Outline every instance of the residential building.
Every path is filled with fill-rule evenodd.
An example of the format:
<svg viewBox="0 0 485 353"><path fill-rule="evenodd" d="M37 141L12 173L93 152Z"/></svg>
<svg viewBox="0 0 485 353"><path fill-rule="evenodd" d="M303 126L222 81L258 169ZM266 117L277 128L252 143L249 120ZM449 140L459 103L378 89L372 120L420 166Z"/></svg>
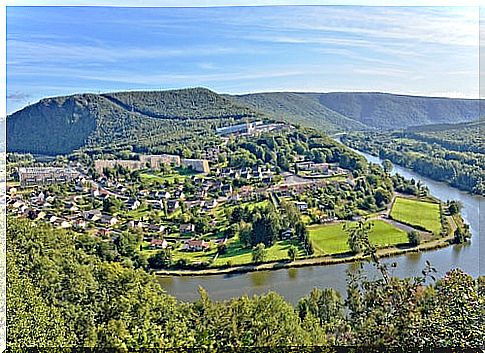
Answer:
<svg viewBox="0 0 485 353"><path fill-rule="evenodd" d="M182 250L187 251L204 251L209 249L210 247L210 243L203 240L199 240L191 239L185 242L182 248Z"/></svg>
<svg viewBox="0 0 485 353"><path fill-rule="evenodd" d="M47 185L51 184L67 182L73 180L78 177L79 173L75 170L71 168L57 167L22 167L18 168L18 172L20 181L20 186L23 187L39 185Z"/></svg>

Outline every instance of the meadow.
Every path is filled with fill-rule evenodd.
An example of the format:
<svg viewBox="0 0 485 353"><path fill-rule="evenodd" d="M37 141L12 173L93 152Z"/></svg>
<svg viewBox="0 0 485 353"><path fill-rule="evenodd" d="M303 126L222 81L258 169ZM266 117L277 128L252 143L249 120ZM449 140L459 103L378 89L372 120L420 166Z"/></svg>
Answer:
<svg viewBox="0 0 485 353"><path fill-rule="evenodd" d="M438 203L428 202L407 198L397 197L391 211L391 217L396 220L410 225L417 226L438 235L441 231L440 212L440 208Z"/></svg>
<svg viewBox="0 0 485 353"><path fill-rule="evenodd" d="M350 251L350 249L347 243L348 235L343 229L344 223L336 223L336 224L312 226L308 227L311 240L312 240L315 252L315 255L327 255L343 253ZM379 247L383 247L400 244L408 242L407 233L397 228L382 220L371 221L374 225L369 235L369 239L371 243Z"/></svg>

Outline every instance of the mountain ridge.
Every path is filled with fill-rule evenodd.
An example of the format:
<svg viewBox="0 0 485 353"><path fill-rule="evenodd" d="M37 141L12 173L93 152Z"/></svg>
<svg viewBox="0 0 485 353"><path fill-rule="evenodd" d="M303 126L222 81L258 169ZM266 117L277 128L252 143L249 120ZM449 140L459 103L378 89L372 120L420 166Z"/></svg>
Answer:
<svg viewBox="0 0 485 353"><path fill-rule="evenodd" d="M468 99L399 95L382 92L378 93L358 92L353 93L339 92L324 93L312 92L269 92L240 95L219 94L206 88L197 87L175 90L153 91L131 91L96 94L86 93L42 99L6 117L8 151L48 154L60 154L69 153L79 148L123 144L156 144L158 139L169 140L166 135L197 127L206 131L242 120L266 119L283 121L328 132L374 129L390 129L407 128L414 125L437 124L477 120L479 115L478 100Z"/></svg>

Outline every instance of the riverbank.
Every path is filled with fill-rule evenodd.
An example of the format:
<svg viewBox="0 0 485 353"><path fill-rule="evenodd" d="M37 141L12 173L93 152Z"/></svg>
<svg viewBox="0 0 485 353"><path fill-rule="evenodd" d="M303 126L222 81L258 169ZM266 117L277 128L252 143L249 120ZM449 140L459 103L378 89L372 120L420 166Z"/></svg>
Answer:
<svg viewBox="0 0 485 353"><path fill-rule="evenodd" d="M153 272L158 276L200 276L230 274L243 273L259 271L277 270L281 269L322 265L330 265L354 262L368 259L370 256L340 254L339 255L315 257L300 259L293 261L280 261L268 262L260 264L256 264L227 267L209 268L197 270L161 270ZM423 243L417 246L402 245L378 249L376 253L379 258L385 258L397 256L409 253L413 253L438 249L453 245L454 236L450 235L449 236Z"/></svg>

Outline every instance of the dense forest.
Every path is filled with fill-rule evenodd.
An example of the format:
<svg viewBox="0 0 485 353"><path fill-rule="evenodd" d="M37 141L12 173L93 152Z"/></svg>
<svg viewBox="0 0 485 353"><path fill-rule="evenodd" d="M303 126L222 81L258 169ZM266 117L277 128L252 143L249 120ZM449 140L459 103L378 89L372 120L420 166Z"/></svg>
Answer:
<svg viewBox="0 0 485 353"><path fill-rule="evenodd" d="M297 123L303 126L310 127L329 132L356 130L363 130L367 128L366 125L358 121L347 117L327 107L311 97L304 94L294 93L279 92L277 93L258 93L236 96L231 96L238 102L247 105L270 116L277 117L291 123Z"/></svg>
<svg viewBox="0 0 485 353"><path fill-rule="evenodd" d="M266 119L283 121L328 132L334 132L354 130L404 128L410 126L436 123L463 122L475 120L479 117L478 102L473 100L403 96L375 93L258 93L239 96L221 95L202 87L178 90L125 92L98 94L80 94L64 97L46 98L7 117L7 144L9 152L35 153L52 155L69 153L79 148L129 145L141 148L168 144L185 132L214 131L215 127L233 124L237 121L251 121L255 119Z"/></svg>
<svg viewBox="0 0 485 353"><path fill-rule="evenodd" d="M98 257L104 244L82 237L76 237L75 233L39 225L34 226L27 220L8 219L7 240L7 326L9 334L8 347L67 347L74 346L123 348L132 349L144 347L197 347L214 350L248 346L289 346L340 345L428 347L484 347L485 325L482 319L485 314L485 280L482 276L476 280L459 270L450 271L441 279L435 281L431 265L424 268L422 277L401 279L390 276L387 268L374 257L374 262L382 276L370 282L359 269L348 274L347 295L323 288L316 288L293 307L275 292L252 297L245 296L221 302L212 301L204 290L200 289L200 299L193 303L183 303L166 294L154 276L114 257L110 259Z"/></svg>
<svg viewBox="0 0 485 353"><path fill-rule="evenodd" d="M107 95L86 94L44 99L33 105L29 106L7 118L8 144L8 151L47 154L66 154L83 147L87 148L112 146L133 146L140 148L169 144L176 140L182 140L195 136L202 138L208 131L214 136L216 127L234 124L237 121L251 121L258 114L246 107L238 105L208 90L199 89L163 92L131 92Z"/></svg>
<svg viewBox="0 0 485 353"><path fill-rule="evenodd" d="M444 181L457 188L477 194L485 195L485 152L483 138L480 133L484 123L477 123L466 124L422 127L395 132L381 133L377 132L355 133L344 136L341 140L351 147L364 151L384 159L388 159L394 163L409 168L422 175L440 181Z"/></svg>
<svg viewBox="0 0 485 353"><path fill-rule="evenodd" d="M269 114L274 113L285 116L291 122L295 121L309 127L323 128L327 131L338 130L362 130L362 128L393 129L429 124L455 123L471 121L479 118L479 107L478 100L411 96L382 93L358 92L312 93L282 93L257 93L239 96L234 96L239 102L248 104L254 108L262 110Z"/></svg>

